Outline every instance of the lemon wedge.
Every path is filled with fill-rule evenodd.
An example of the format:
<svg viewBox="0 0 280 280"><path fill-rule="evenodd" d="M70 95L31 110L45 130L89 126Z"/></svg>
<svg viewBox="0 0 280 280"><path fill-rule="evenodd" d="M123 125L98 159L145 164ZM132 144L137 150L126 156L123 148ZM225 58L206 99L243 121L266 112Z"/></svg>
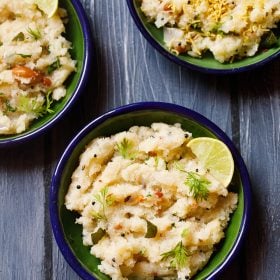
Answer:
<svg viewBox="0 0 280 280"><path fill-rule="evenodd" d="M231 152L225 144L219 140L212 138L202 137L192 139L188 142L187 147L189 147L193 153L205 168L209 170L210 174L212 175L226 187L228 186L232 179L234 171L234 161Z"/></svg>
<svg viewBox="0 0 280 280"><path fill-rule="evenodd" d="M33 3L36 4L37 4L38 8L41 10L50 18L55 14L58 8L58 0L33 0Z"/></svg>

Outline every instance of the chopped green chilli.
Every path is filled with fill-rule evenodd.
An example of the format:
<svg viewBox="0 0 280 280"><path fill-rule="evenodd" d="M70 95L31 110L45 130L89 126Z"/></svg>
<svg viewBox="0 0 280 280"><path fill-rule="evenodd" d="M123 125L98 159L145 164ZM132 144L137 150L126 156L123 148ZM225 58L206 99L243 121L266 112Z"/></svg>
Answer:
<svg viewBox="0 0 280 280"><path fill-rule="evenodd" d="M58 57L57 57L55 62L54 62L50 65L49 65L47 69L47 73L50 74L61 67L60 61Z"/></svg>
<svg viewBox="0 0 280 280"><path fill-rule="evenodd" d="M97 230L98 231L91 234L91 239L93 244L97 244L102 238L106 233L107 232L103 229L100 228Z"/></svg>
<svg viewBox="0 0 280 280"><path fill-rule="evenodd" d="M150 222L151 221L146 220L147 224L147 230L145 236L145 238L154 238L157 234L157 226Z"/></svg>

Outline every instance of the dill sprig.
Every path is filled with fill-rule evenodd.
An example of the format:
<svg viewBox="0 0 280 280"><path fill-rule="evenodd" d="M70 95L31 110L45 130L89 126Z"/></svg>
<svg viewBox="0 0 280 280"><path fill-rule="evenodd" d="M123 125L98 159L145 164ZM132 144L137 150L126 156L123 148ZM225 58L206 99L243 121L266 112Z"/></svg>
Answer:
<svg viewBox="0 0 280 280"><path fill-rule="evenodd" d="M18 99L18 110L25 113L33 113L36 115L40 114L39 113L42 109L42 104L38 102L38 101L33 98L32 98L25 96L19 96Z"/></svg>
<svg viewBox="0 0 280 280"><path fill-rule="evenodd" d="M46 95L46 98L44 103L38 102L36 99L25 96L20 96L18 99L18 107L17 107L19 111L27 113L32 113L36 115L37 117L41 117L48 113L52 113L54 112L51 108L53 101L52 96L51 98L52 91L48 91Z"/></svg>
<svg viewBox="0 0 280 280"><path fill-rule="evenodd" d="M182 268L187 265L188 260L188 256L189 258L190 254L183 245L181 240L173 249L169 251L162 254L161 254L163 262L164 261L170 259L170 263L171 267L176 268Z"/></svg>
<svg viewBox="0 0 280 280"><path fill-rule="evenodd" d="M44 114L49 113L53 113L54 111L55 110L51 109L51 106L53 102L52 95L51 96L52 92L53 91L48 91L46 95L46 99L44 108L43 113Z"/></svg>
<svg viewBox="0 0 280 280"><path fill-rule="evenodd" d="M108 194L108 187L103 187L98 194L94 195L95 200L99 203L101 207L101 211L98 213L93 213L94 218L99 219L107 220L106 215L106 208L107 208L113 204L115 200L112 194Z"/></svg>
<svg viewBox="0 0 280 280"><path fill-rule="evenodd" d="M185 182L185 185L187 185L190 187L190 191L195 199L196 200L207 200L209 193L208 187L210 184L210 182L206 179L204 178L200 175L194 172L188 172L187 178Z"/></svg>
<svg viewBox="0 0 280 280"><path fill-rule="evenodd" d="M178 170L187 174L187 177L185 182L183 183L188 186L189 186L191 194L192 194L195 199L195 200L199 201L200 200L207 200L209 193L208 187L210 184L210 182L205 178L199 174L195 172L189 172L184 170L182 166L180 166L176 161L175 166Z"/></svg>
<svg viewBox="0 0 280 280"><path fill-rule="evenodd" d="M34 29L28 28L27 31L31 37L35 40L37 40L41 39L42 36L40 31L38 29Z"/></svg>
<svg viewBox="0 0 280 280"><path fill-rule="evenodd" d="M134 159L136 155L136 152L134 150L134 146L133 142L127 139L128 138L123 138L123 140L119 143L117 143L117 148L119 152L122 156L123 158L128 159Z"/></svg>

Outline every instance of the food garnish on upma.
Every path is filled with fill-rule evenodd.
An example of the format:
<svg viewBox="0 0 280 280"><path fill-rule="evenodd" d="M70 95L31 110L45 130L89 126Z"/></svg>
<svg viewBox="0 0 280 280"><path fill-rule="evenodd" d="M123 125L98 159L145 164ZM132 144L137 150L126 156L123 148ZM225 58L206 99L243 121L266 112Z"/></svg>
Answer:
<svg viewBox="0 0 280 280"><path fill-rule="evenodd" d="M81 216L75 221L83 226L83 245L91 247L91 253L102 260L98 270L108 275L114 280L129 279L153 279L157 276L163 279L189 279L205 266L213 252L215 247L225 236L224 231L230 219L230 215L236 208L238 199L237 194L228 191L228 187L212 175L210 170L204 166L187 146L192 138L191 133L184 131L179 124L171 125L163 123L153 123L151 127L135 126L126 131L107 137L100 137L91 141L81 155L79 165L72 175L72 180L65 198L66 208L72 211L77 211Z"/></svg>
<svg viewBox="0 0 280 280"><path fill-rule="evenodd" d="M255 55L261 44L266 48L271 47L277 43L277 39L272 30L276 28L280 20L280 1L276 0L170 0L141 0L141 9L148 19L153 22L157 28L163 28L164 40L167 47L173 52L177 54L186 53L194 57L202 57L206 51L210 51L213 55L215 59L222 63L233 61L233 60Z"/></svg>
<svg viewBox="0 0 280 280"><path fill-rule="evenodd" d="M0 134L17 134L26 131L33 120L38 118L46 114L53 113L52 104L66 96L66 90L64 83L69 75L75 70L75 62L71 58L69 52L72 44L61 35L65 32L64 21L67 17L67 12L63 9L58 9L54 15L49 18L45 13L40 10L36 4L28 3L31 1L1 0L0 5Z"/></svg>

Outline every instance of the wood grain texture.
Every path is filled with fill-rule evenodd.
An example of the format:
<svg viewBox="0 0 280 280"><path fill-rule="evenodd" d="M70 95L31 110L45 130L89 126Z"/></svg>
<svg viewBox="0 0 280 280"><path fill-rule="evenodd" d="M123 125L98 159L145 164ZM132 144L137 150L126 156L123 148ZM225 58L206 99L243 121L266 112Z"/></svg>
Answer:
<svg viewBox="0 0 280 280"><path fill-rule="evenodd" d="M0 150L0 249L0 279L31 279L43 279L44 255L44 214L45 210L44 199L45 199L43 173L44 165L44 159L43 154L37 152L43 148L42 139L38 139L33 144L32 148L25 145L20 148L16 148L4 150Z"/></svg>
<svg viewBox="0 0 280 280"><path fill-rule="evenodd" d="M92 25L96 60L93 73L99 76L94 83L89 85L89 89L82 98L83 113L87 121L106 111L119 106L131 103L145 101L159 101L170 102L192 108L211 119L231 136L231 99L230 82L229 78L210 76L191 72L180 67L167 60L151 47L137 29L130 15L125 1L95 0L97 1L82 1ZM59 279L67 279L69 269L54 243L53 264L53 275ZM228 279L237 279L239 275L238 264L231 266L229 272L223 275ZM73 279L77 277L72 275Z"/></svg>
<svg viewBox="0 0 280 280"><path fill-rule="evenodd" d="M59 158L69 141L84 125L97 116L113 108L129 103L155 100L175 103L198 111L221 127L233 140L240 149L249 169L253 183L254 205L252 224L244 249L241 253L219 279L225 280L248 279L278 279L280 250L280 206L279 184L280 132L280 108L279 61L271 64L256 72L227 77L211 76L190 71L182 68L169 61L152 48L137 29L129 13L125 0L83 0L82 3L89 17L93 33L95 58L91 78L85 91L74 107L48 134L37 139L28 144L0 151L0 279L10 280L73 280L80 279L68 265L59 251L51 232L48 210L48 195L52 173Z"/></svg>
<svg viewBox="0 0 280 280"><path fill-rule="evenodd" d="M280 202L279 197L280 179L280 145L280 87L278 79L280 73L279 69L280 63L277 61L256 72L240 76L238 86L240 105L240 141L242 154L248 167L251 176L253 191L253 211L251 229L246 244L246 279L279 279L280 264L279 260L280 256Z"/></svg>

